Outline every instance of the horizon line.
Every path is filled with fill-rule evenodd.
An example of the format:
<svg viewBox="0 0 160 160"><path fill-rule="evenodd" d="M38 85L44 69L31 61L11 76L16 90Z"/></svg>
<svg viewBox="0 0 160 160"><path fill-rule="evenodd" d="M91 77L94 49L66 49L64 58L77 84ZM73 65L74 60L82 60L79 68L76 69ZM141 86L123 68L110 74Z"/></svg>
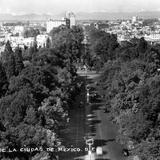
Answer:
<svg viewBox="0 0 160 160"><path fill-rule="evenodd" d="M86 13L90 14L95 13L138 13L153 12L160 12L160 10L146 10L142 11L111 11L113 12L109 11L84 11L72 12L76 14L82 13ZM1 14L16 16L31 15L31 14L40 15L57 15L65 13L67 11L61 11L63 12L55 13L40 13L36 12L24 13L13 13L15 12L11 13L6 13L4 12L5 13L1 12L0 14L3 15Z"/></svg>

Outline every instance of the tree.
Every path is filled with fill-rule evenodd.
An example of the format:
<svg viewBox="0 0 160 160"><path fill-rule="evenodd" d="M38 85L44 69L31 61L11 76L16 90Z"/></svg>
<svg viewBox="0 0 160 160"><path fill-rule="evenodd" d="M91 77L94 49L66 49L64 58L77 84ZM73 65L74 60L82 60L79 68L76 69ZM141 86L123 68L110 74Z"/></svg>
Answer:
<svg viewBox="0 0 160 160"><path fill-rule="evenodd" d="M79 56L80 58L81 53L82 43L81 43L83 39L83 33L81 28L77 27L73 27L73 29L69 29L66 27L64 27L60 26L59 28L55 29L52 30L50 34L52 39L52 47L60 51L60 52L65 58L66 59L70 59L71 62L76 61Z"/></svg>
<svg viewBox="0 0 160 160"><path fill-rule="evenodd" d="M36 125L38 122L38 114L35 108L31 107L26 110L26 115L24 121L26 123L30 125Z"/></svg>
<svg viewBox="0 0 160 160"><path fill-rule="evenodd" d="M25 146L29 148L42 147L57 147L58 137L60 137L59 132L62 127L66 126L66 113L68 113L69 103L73 101L72 96L74 99L73 93L77 93L76 87L77 83L76 65L75 63L79 54L81 46L82 34L80 37L81 32L78 28L70 29L61 26L56 32L54 36L56 45L52 48L42 48L38 50L36 44L30 48L31 54L29 58L30 62L30 65L24 67L21 54L21 50L17 47L14 54L13 53L9 54L5 67L7 77L9 81L9 85L6 93L3 94L0 100L0 125L1 129L0 136L0 146L3 148L21 148ZM49 158L54 159L48 154L42 155L39 150L31 153L22 153L18 152L13 154L11 153L4 153L0 158L15 159L17 158L22 160L24 159ZM0 67L0 76L5 77L5 73ZM5 82L5 78L2 78L2 82ZM1 77L0 78L1 83Z"/></svg>
<svg viewBox="0 0 160 160"><path fill-rule="evenodd" d="M44 67L46 66L40 67L42 66L28 66L30 67L26 67L22 72L21 75L27 79L35 86L37 86L39 84L46 87L50 90L54 89L57 79L55 73L56 75L56 71L55 69L48 66Z"/></svg>
<svg viewBox="0 0 160 160"><path fill-rule="evenodd" d="M116 58L115 55L116 57L115 52L116 54L115 50L115 49L119 47L119 44L117 40L117 36L113 34L110 36L110 40L109 43L110 41L109 45L108 52L110 59L115 59Z"/></svg>
<svg viewBox="0 0 160 160"><path fill-rule="evenodd" d="M8 80L13 76L16 75L15 68L15 64L16 66L15 62L15 58L13 54L9 55L7 62L6 60L5 69Z"/></svg>
<svg viewBox="0 0 160 160"><path fill-rule="evenodd" d="M26 75L26 77L22 75L18 75L20 76L13 76L10 80L10 81L7 94L12 94L20 91L21 89L26 88L33 88L33 84L32 83L28 78Z"/></svg>
<svg viewBox="0 0 160 160"><path fill-rule="evenodd" d="M142 39L141 37L137 46L137 49L139 53L139 57L142 58L144 58L145 52L147 51L148 45L147 41L145 41L145 40L142 36Z"/></svg>
<svg viewBox="0 0 160 160"><path fill-rule="evenodd" d="M0 97L4 95L5 95L6 91L7 91L8 83L6 74L4 69L1 63L0 64Z"/></svg>
<svg viewBox="0 0 160 160"><path fill-rule="evenodd" d="M3 97L0 101L0 114L4 124L8 124L10 126L16 126L22 122L26 113L27 108L31 107L31 106L35 107L35 101L32 97L31 90L26 88L24 88L19 91L20 92L15 92L14 94Z"/></svg>
<svg viewBox="0 0 160 160"><path fill-rule="evenodd" d="M5 64L6 64L7 60L8 62L9 57L13 52L9 41L7 41L5 47L4 52L2 52L2 63Z"/></svg>
<svg viewBox="0 0 160 160"><path fill-rule="evenodd" d="M160 100L159 102L160 96L160 85L159 83L160 79L158 71L160 59L159 57L160 53L159 46L155 45L150 45L142 38L140 39L133 39L128 45L128 43L118 47L117 51L116 60L112 60L105 63L104 67L104 71L101 78L101 84L102 90L105 94L105 98L107 103L106 107L110 106L110 114L113 119L113 121L117 123L119 127L119 133L118 140L122 143L127 145L129 141L133 142L134 146L134 150L130 150L132 154L140 156L142 160L159 159L160 154L158 153L160 145L159 144L160 137L159 139L160 128L159 130L160 118L160 107L159 109ZM114 50L111 50L111 53L114 53Z"/></svg>
<svg viewBox="0 0 160 160"><path fill-rule="evenodd" d="M9 41L6 42L8 43L6 43L4 52L2 54L2 65L4 66L5 70L8 80L13 76L15 75L15 59L11 46Z"/></svg>
<svg viewBox="0 0 160 160"><path fill-rule="evenodd" d="M40 35L40 33L39 29L30 28L30 29L25 30L24 32L24 36L25 38L32 37L36 37L39 33Z"/></svg>
<svg viewBox="0 0 160 160"><path fill-rule="evenodd" d="M15 50L14 56L15 58L15 74L17 75L21 72L24 67L22 55L22 52L20 48L18 46Z"/></svg>
<svg viewBox="0 0 160 160"><path fill-rule="evenodd" d="M47 38L46 43L46 48L50 48L51 46L51 42L49 38Z"/></svg>

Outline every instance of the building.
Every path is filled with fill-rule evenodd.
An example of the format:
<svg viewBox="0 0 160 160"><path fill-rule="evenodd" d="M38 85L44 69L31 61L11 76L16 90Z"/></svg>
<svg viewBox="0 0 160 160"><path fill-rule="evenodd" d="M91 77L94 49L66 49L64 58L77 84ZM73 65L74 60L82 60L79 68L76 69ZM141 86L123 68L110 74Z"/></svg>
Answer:
<svg viewBox="0 0 160 160"><path fill-rule="evenodd" d="M25 38L21 36L15 36L9 35L11 36L7 36L5 39L5 41L6 43L9 39L12 49L13 47L13 50L18 46L22 48L24 48L24 46L30 47L31 46L34 44L35 39L36 38L32 37Z"/></svg>
<svg viewBox="0 0 160 160"><path fill-rule="evenodd" d="M148 35L144 35L144 39L147 41L151 42L152 43L160 43L160 34L152 34Z"/></svg>
<svg viewBox="0 0 160 160"><path fill-rule="evenodd" d="M66 19L62 20L54 20L50 19L47 23L47 33L48 33L54 28L56 28L60 26L61 25L66 25Z"/></svg>
<svg viewBox="0 0 160 160"><path fill-rule="evenodd" d="M73 25L74 27L76 24L75 14L72 12L66 12L66 18L70 20L70 29Z"/></svg>
<svg viewBox="0 0 160 160"><path fill-rule="evenodd" d="M21 37L24 31L24 26L15 26L14 31L15 35L17 32Z"/></svg>
<svg viewBox="0 0 160 160"><path fill-rule="evenodd" d="M133 16L132 19L132 24L136 23L138 19L137 16Z"/></svg>
<svg viewBox="0 0 160 160"><path fill-rule="evenodd" d="M38 47L42 47L46 46L47 39L50 38L48 35L44 35L40 34L42 35L37 35L36 39L37 45Z"/></svg>
<svg viewBox="0 0 160 160"><path fill-rule="evenodd" d="M73 12L66 12L66 17L61 20L54 20L50 19L49 22L48 20L46 24L47 28L47 33L48 33L54 28L56 28L62 25L64 25L68 27L68 28L72 28L71 27L76 25L76 23L75 16Z"/></svg>

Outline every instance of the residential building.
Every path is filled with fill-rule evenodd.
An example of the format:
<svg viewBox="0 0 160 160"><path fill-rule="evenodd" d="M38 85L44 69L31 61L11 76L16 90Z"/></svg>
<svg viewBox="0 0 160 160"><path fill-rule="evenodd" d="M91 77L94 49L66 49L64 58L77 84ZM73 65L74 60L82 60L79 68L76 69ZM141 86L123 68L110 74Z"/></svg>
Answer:
<svg viewBox="0 0 160 160"><path fill-rule="evenodd" d="M21 37L24 31L24 26L15 26L14 30L14 34L18 33Z"/></svg>
<svg viewBox="0 0 160 160"><path fill-rule="evenodd" d="M42 47L46 46L47 38L51 38L47 35L44 35L40 34L42 35L37 35L36 39L37 45L38 47Z"/></svg>

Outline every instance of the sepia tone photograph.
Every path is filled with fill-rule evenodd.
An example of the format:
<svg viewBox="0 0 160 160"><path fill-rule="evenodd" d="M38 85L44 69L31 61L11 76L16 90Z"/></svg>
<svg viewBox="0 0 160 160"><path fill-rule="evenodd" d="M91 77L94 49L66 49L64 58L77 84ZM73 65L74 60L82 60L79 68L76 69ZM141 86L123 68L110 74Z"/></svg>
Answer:
<svg viewBox="0 0 160 160"><path fill-rule="evenodd" d="M160 0L0 0L0 160L160 160Z"/></svg>

